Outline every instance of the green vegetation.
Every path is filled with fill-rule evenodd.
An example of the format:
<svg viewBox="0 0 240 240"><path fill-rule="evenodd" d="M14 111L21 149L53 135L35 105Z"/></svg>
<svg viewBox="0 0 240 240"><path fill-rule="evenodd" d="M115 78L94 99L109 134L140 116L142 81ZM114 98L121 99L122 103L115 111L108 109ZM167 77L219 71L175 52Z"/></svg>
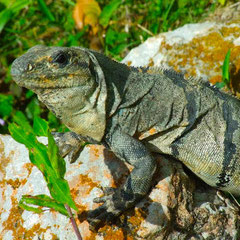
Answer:
<svg viewBox="0 0 240 240"><path fill-rule="evenodd" d="M230 68L229 70L230 66L230 58L231 50L229 49L225 57L223 64L221 68L222 68L222 82L219 82L215 84L218 88L222 88L226 86L227 86L229 90L230 88Z"/></svg>
<svg viewBox="0 0 240 240"><path fill-rule="evenodd" d="M18 119L16 119L16 123L9 124L9 130L13 138L17 141L23 144L28 148L29 152L29 157L31 161L42 173L46 181L51 195L54 198L50 200L48 196L41 195L31 199L33 203L33 200L38 200L43 203L43 205L48 207L49 205L54 208L60 209L60 212L66 214L66 210L64 213L64 204L67 204L74 209L77 210L76 206L70 195L70 190L67 182L64 178L65 173L66 169L64 159L60 156L58 152L58 148L55 143L53 136L51 135L48 123L44 120L38 117L34 117L33 129L24 115L20 112L18 112ZM48 146L46 146L37 140L37 136L46 136L48 139ZM30 198L25 196L21 201L21 205L24 206L23 202L27 203ZM44 205L45 201L47 205Z"/></svg>
<svg viewBox="0 0 240 240"><path fill-rule="evenodd" d="M42 194L34 196L24 195L19 202L19 206L24 209L38 213L44 212L43 207L51 208L70 218L73 224L76 235L80 235L78 228L76 227L76 223L72 215L71 208L78 211L78 209L70 194L70 189L68 183L64 178L66 168L64 159L59 155L59 151L50 130L48 123L41 118L37 117L34 118L33 126L32 128L27 119L22 112L17 112L15 122L9 124L9 130L13 138L20 143L24 144L29 151L29 159L42 173L47 184L51 197ZM48 139L48 147L37 140L37 136L46 136ZM81 240L81 237L77 238Z"/></svg>
<svg viewBox="0 0 240 240"><path fill-rule="evenodd" d="M141 0L99 0L95 2L94 0L79 0L80 10L77 14L83 22L74 21L73 14L76 3L72 0L50 1L42 0L24 0L20 1L10 0L0 0L0 91L0 133L8 133L8 124L13 121L16 111L22 111L29 121L33 122L34 117L40 116L46 119L51 127L61 131L66 130L55 117L44 108L31 91L20 88L12 81L10 74L10 69L12 61L34 45L40 44L62 46L82 46L96 49L105 53L105 54L118 60L122 59L130 49L138 45L149 37L157 34L161 32L171 30L189 22L196 22L208 15L212 11L220 4L225 4L225 1L218 1L212 2L204 0L199 1L179 0L149 0L145 1ZM78 24L82 24L82 29L77 28ZM90 3L89 8L85 5Z"/></svg>

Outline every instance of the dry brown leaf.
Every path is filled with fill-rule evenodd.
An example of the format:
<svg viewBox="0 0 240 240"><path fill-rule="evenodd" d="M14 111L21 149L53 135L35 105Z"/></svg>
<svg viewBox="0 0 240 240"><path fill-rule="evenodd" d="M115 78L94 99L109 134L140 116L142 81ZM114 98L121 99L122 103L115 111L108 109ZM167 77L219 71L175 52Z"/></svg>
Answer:
<svg viewBox="0 0 240 240"><path fill-rule="evenodd" d="M76 23L77 27L77 28L82 29L85 25L89 24L92 28L94 36L97 33L98 29L98 21L101 10L98 4L95 0L77 0L73 13L73 17Z"/></svg>

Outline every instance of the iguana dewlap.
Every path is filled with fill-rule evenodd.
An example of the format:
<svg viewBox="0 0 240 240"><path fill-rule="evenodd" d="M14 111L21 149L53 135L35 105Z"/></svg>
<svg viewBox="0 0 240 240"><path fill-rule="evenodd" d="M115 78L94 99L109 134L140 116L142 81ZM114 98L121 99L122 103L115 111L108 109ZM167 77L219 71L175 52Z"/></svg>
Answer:
<svg viewBox="0 0 240 240"><path fill-rule="evenodd" d="M13 78L19 85L34 91L42 102L62 120L73 133L62 134L59 146L63 147L67 136L76 140L85 139L94 143L104 144L122 160L132 164L134 168L122 187L114 190L109 194L95 201L104 202L102 206L90 212L88 220L95 228L100 222L110 221L128 208L132 207L148 193L156 167L156 162L150 152L156 152L172 156L179 160L203 180L210 185L237 195L240 195L240 101L237 99L203 83L197 79L191 79L185 80L183 75L170 70L160 69L158 73L148 73L146 69L136 69L114 61L97 52L88 49L77 47L57 47L35 46L13 62L11 71Z"/></svg>

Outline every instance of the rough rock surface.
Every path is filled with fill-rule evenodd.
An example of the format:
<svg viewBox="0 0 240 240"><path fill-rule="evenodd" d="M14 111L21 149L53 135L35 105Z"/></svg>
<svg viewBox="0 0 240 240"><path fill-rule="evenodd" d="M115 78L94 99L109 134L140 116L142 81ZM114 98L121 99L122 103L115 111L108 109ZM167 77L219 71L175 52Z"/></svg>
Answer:
<svg viewBox="0 0 240 240"><path fill-rule="evenodd" d="M160 66L160 65L173 67L177 71L185 71L187 76L197 76L209 81L213 84L217 82L221 82L222 76L222 71L221 67L223 63L226 54L229 49L231 49L230 65L233 92L238 95L240 91L240 84L238 80L240 75L240 3L218 11L205 22L194 24L188 24L173 31L163 33L149 39L139 46L131 50L127 57L122 61L127 64L134 66Z"/></svg>
<svg viewBox="0 0 240 240"><path fill-rule="evenodd" d="M67 171L66 178L69 182L72 195L78 206L80 211L77 223L84 239L220 239L240 239L240 218L238 208L225 197L218 197L216 190L197 179L190 173L186 174L179 162L156 155L159 164L152 190L147 198L141 202L133 209L124 214L115 225L102 227L97 234L89 231L87 222L85 218L85 211L94 208L98 205L92 203L93 198L102 195L101 187L120 185L131 169L116 158L102 146L88 145L81 154L77 162L71 165L67 163ZM19 239L62 239L76 239L69 220L64 216L48 209L43 214L37 214L18 208L18 202L23 194L49 194L44 180L41 173L30 162L28 158L28 152L24 146L16 142L9 136L0 136L0 156L1 160L0 171L0 239L6 240Z"/></svg>

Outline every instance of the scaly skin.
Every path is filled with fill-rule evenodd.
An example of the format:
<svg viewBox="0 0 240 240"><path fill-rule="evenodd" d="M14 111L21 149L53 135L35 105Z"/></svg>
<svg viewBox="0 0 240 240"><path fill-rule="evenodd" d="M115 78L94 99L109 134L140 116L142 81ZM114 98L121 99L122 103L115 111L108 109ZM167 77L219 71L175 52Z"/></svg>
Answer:
<svg viewBox="0 0 240 240"><path fill-rule="evenodd" d="M107 193L104 197L95 199L96 203L102 201L103 205L89 213L88 220L94 228L98 228L104 222L111 221L127 209L132 207L148 193L156 167L156 162L150 152L155 152L171 155L183 163L198 176L210 185L237 195L240 195L240 143L240 102L235 98L209 86L196 79L185 80L183 76L171 70L160 69L156 72L148 73L148 69L136 69L113 61L101 54L84 48L74 47L69 48L36 46L13 62L11 71L13 78L19 85L33 90L42 102L60 118L73 133L63 134L58 142L63 156L70 152L72 159L76 158L80 146L79 142L83 139L98 144L103 144L111 150L122 160L134 166L133 170L123 186Z"/></svg>

